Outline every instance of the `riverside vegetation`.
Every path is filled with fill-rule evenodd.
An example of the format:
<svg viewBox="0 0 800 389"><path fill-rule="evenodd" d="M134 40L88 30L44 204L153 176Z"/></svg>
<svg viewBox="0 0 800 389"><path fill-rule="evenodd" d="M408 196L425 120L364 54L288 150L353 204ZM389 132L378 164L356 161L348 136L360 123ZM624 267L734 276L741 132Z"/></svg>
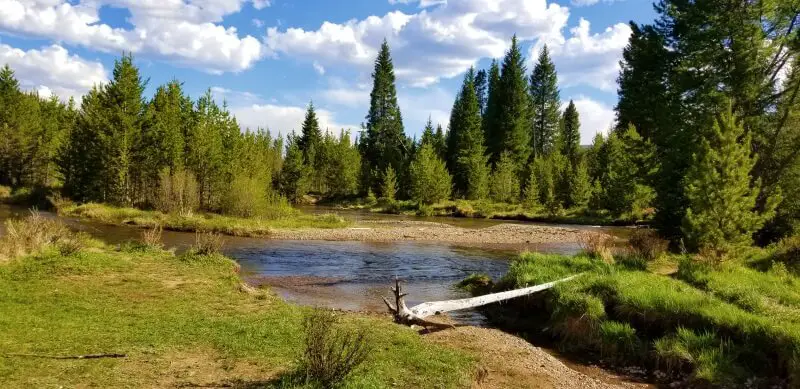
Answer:
<svg viewBox="0 0 800 389"><path fill-rule="evenodd" d="M349 314L336 314L292 306L266 290L245 286L237 275L239 265L218 253L219 239L200 235L196 246L181 256L161 248L157 230L148 232L142 242L132 242L115 249L81 235L74 234L57 222L34 215L26 219L6 222L9 233L0 237L0 313L0 379L6 387L45 386L154 387L177 386L303 387L463 387L469 385L474 359L468 354L427 343L411 329L393 325L387 320ZM124 359L111 358L86 361L54 358L101 353L126 354Z"/></svg>
<svg viewBox="0 0 800 389"><path fill-rule="evenodd" d="M613 253L607 243L598 240L587 243L585 252L574 257L531 253L522 254L512 265L507 274L495 283L486 276L473 275L461 283L476 294L526 287L581 273L579 278L537 295L485 310L491 319L507 329L531 335L544 333L556 340L561 349L586 356L588 352L607 363L619 366L640 365L660 374L655 377L669 383L682 380L684 386L741 387L797 387L800 383L800 244L796 238L765 249L751 249L723 262L713 255L671 255L665 252L666 242L657 238L650 232L637 232L630 249Z"/></svg>

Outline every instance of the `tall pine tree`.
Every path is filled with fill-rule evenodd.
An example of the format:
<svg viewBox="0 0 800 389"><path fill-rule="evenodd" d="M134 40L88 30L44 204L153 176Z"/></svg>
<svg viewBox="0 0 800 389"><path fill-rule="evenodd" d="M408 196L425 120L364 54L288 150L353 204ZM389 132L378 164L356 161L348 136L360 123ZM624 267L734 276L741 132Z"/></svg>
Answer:
<svg viewBox="0 0 800 389"><path fill-rule="evenodd" d="M461 90L458 95L451 114L450 131L448 139L448 159L450 170L453 174L454 186L457 195L476 200L486 197L487 191L488 177L487 162L483 140L480 110L474 87L474 70L470 69L465 75Z"/></svg>
<svg viewBox="0 0 800 389"><path fill-rule="evenodd" d="M375 63L373 76L373 88L370 95L370 108L366 120L366 134L361 142L363 162L367 184L371 189L377 189L380 182L381 172L385 171L388 166L392 166L395 171L404 171L405 159L409 150L409 142L405 134L400 110L397 100L394 71L388 43L384 40Z"/></svg>
<svg viewBox="0 0 800 389"><path fill-rule="evenodd" d="M486 107L483 113L483 119L482 124L485 142L490 160L492 164L496 163L503 151L503 139L499 132L499 121L501 109L500 94L501 90L500 69L496 60L492 60L488 75L487 98Z"/></svg>
<svg viewBox="0 0 800 389"><path fill-rule="evenodd" d="M568 107L565 109L562 120L562 124L560 127L561 133L559 137L559 145L561 149L561 153L568 158L573 167L578 165L580 161L580 123L579 114L573 101L571 99Z"/></svg>
<svg viewBox="0 0 800 389"><path fill-rule="evenodd" d="M532 123L532 133L531 137L534 156L543 156L549 154L555 148L556 137L559 126L560 98L556 69L550 57L548 47L544 45L540 53L536 64L530 78L530 92L533 118Z"/></svg>
<svg viewBox="0 0 800 389"><path fill-rule="evenodd" d="M519 181L524 181L527 163L531 154L530 117L529 113L530 105L530 100L528 92L528 85L524 63L525 59L522 54L515 35L512 39L512 44L503 61L500 81L499 102L499 111L497 126L497 133L491 135L500 137L502 141L503 152L508 152L510 158L515 164Z"/></svg>

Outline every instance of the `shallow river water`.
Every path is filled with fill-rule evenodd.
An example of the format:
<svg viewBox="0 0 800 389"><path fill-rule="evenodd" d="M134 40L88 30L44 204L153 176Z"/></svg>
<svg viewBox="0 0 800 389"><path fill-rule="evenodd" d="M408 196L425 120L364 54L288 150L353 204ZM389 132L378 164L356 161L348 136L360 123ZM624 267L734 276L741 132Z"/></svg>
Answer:
<svg viewBox="0 0 800 389"><path fill-rule="evenodd" d="M389 288L395 276L404 280L410 306L419 302L469 297L467 293L456 288L454 284L473 273L485 273L496 279L505 273L515 252L460 248L443 244L407 242L384 243L313 241L290 241L253 238L225 237L224 253L241 264L245 280L255 284L266 284L285 298L295 303L359 311L381 311L385 309L380 296L390 296ZM110 244L117 244L139 238L141 229L123 226L112 226L78 220L61 218L74 229L86 232ZM181 251L194 243L195 234L164 231L162 239L166 246ZM411 219L442 222L466 228L481 228L500 223L496 221L448 218L413 218ZM358 221L410 219L406 217L378 215L355 211L336 211L344 216ZM453 316L460 322L479 325L483 323L482 315L468 310ZM544 251L571 253L579 250L576 244L553 244L539 247ZM27 210L0 205L0 221L10 217L26 215ZM617 235L626 235L625 229L620 228L602 229ZM305 212L329 212L329 209L306 209ZM58 217L52 214L43 213L47 217Z"/></svg>

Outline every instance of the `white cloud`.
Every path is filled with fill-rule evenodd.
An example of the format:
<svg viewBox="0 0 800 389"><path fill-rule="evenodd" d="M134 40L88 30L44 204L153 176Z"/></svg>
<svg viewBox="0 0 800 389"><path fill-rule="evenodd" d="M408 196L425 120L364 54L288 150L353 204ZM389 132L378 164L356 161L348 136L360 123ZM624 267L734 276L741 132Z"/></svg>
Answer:
<svg viewBox="0 0 800 389"><path fill-rule="evenodd" d="M325 69L318 61L314 61L313 63L313 67L316 72L321 75L324 75L326 71Z"/></svg>
<svg viewBox="0 0 800 389"><path fill-rule="evenodd" d="M265 8L270 6L271 4L270 0L253 0L253 7L258 10Z"/></svg>
<svg viewBox="0 0 800 389"><path fill-rule="evenodd" d="M395 5L396 4L406 4L419 3L419 8L425 8L430 7L436 5L447 4L447 0L389 0L389 4Z"/></svg>
<svg viewBox="0 0 800 389"><path fill-rule="evenodd" d="M571 4L576 7L591 6L601 2L607 3L611 3L619 1L625 1L623 0L571 0Z"/></svg>
<svg viewBox="0 0 800 389"><path fill-rule="evenodd" d="M253 18L251 21L252 25L257 28L262 28L265 24L263 20L257 18Z"/></svg>
<svg viewBox="0 0 800 389"><path fill-rule="evenodd" d="M246 69L263 56L262 46L258 39L251 36L240 37L236 28L218 25L224 16L240 11L245 0L148 0L103 0L85 1L74 5L66 0L0 0L0 28L9 32L47 38L109 52L129 51L150 54L184 64L192 64L210 72L239 71ZM133 29L113 28L101 21L98 12L102 6L124 7L132 13L129 22L133 25Z"/></svg>
<svg viewBox="0 0 800 389"><path fill-rule="evenodd" d="M241 127L253 129L260 128L268 129L274 133L288 134L293 130L299 133L306 113L306 107L271 104L254 104L230 107L230 110L236 117ZM330 111L317 108L316 113L322 130L328 129L337 135L341 129L350 129L356 133L360 126L340 123L335 120L334 114Z"/></svg>
<svg viewBox="0 0 800 389"><path fill-rule="evenodd" d="M535 61L543 45L547 44L557 68L561 86L589 85L604 91L614 91L616 87L616 81L619 71L619 62L632 32L629 25L622 22L607 28L601 33L590 34L590 22L582 18L577 26L570 30L570 37L556 36L541 40L530 49L529 61Z"/></svg>
<svg viewBox="0 0 800 389"><path fill-rule="evenodd" d="M580 130L581 134L581 144L590 144L597 133L608 134L609 129L614 125L616 116L613 108L583 95L578 95L573 100L579 113L580 122L581 126ZM562 103L562 108L566 108L568 100Z"/></svg>
<svg viewBox="0 0 800 389"><path fill-rule="evenodd" d="M371 16L362 20L353 20L340 24L325 22L316 30L307 31L300 28L289 28L284 31L274 28L268 28L265 44L270 53L294 56L329 64L353 64L369 70L384 37L390 42L397 76L415 86L429 86L440 79L458 75L481 58L502 56L512 35L516 33L520 40L527 41L558 35L566 24L569 14L567 8L545 0L453 0L446 2L437 2L437 6L410 15L396 10L381 17ZM433 2L427 1L425 5L432 6Z"/></svg>
<svg viewBox="0 0 800 389"><path fill-rule="evenodd" d="M70 55L66 49L58 45L47 46L40 49L23 50L0 43L0 65L7 64L15 71L15 75L23 88L38 91L43 96L54 94L65 100L72 96L79 101L81 96L94 85L106 82L108 78L106 71L101 63L86 60L76 55Z"/></svg>

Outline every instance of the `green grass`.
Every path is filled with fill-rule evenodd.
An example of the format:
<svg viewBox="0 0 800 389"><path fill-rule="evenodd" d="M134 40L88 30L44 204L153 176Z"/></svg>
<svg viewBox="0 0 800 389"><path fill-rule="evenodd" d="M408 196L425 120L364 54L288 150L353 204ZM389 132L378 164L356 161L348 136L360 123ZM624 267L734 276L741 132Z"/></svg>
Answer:
<svg viewBox="0 0 800 389"><path fill-rule="evenodd" d="M785 273L778 275L733 264L721 269L703 268L682 264L678 279L620 265L612 265L581 255L573 257L538 254L523 254L495 286L497 290L521 287L555 280L571 274L583 273L581 277L558 286L533 298L519 300L508 308L515 316L524 311L534 315L548 315L550 320L523 322L528 328L516 328L528 332L545 330L559 340L566 349L594 352L608 361L635 363L676 373L683 372L690 373L695 385L742 385L749 377L759 377L765 382L776 379L789 381L794 385L800 384L800 325L795 316L800 298L798 279Z"/></svg>
<svg viewBox="0 0 800 389"><path fill-rule="evenodd" d="M558 215L550 215L543 211L535 211L529 210L518 204L498 203L485 200L479 201L458 200L441 202L431 205L424 205L412 200L386 201L382 200L375 202L357 198L351 198L336 201L330 200L320 202L321 205L340 207L344 209L367 209L376 213L398 214L418 216L442 216L472 218L483 218L501 220L508 220L570 224L601 225L630 225L644 221L627 216L615 217L604 211L591 211L583 208L569 209Z"/></svg>
<svg viewBox="0 0 800 389"><path fill-rule="evenodd" d="M304 309L284 302L265 290L243 291L235 262L218 255L177 257L169 252L132 246L129 250L115 251L98 244L66 256L50 246L36 255L15 259L0 266L0 380L4 387L163 387L181 385L253 385L276 386L295 369L303 347L302 322ZM375 349L366 364L347 380L346 387L357 388L408 387L467 387L474 360L460 352L427 343L413 330L383 320L346 314L343 318L343 325L366 329ZM75 355L93 353L125 353L126 359L60 360L13 356L8 354Z"/></svg>
<svg viewBox="0 0 800 389"><path fill-rule="evenodd" d="M341 228L351 225L348 221L336 214L318 215L307 215L297 212L288 216L269 218L258 217L250 218L233 217L207 213L197 213L190 215L167 214L157 211L146 211L133 208L120 208L102 204L89 203L81 205L66 205L59 208L59 212L62 216L85 218L111 224L129 224L144 227L151 227L160 226L168 230L194 232L212 232L236 236L268 236L272 229L316 228Z"/></svg>

